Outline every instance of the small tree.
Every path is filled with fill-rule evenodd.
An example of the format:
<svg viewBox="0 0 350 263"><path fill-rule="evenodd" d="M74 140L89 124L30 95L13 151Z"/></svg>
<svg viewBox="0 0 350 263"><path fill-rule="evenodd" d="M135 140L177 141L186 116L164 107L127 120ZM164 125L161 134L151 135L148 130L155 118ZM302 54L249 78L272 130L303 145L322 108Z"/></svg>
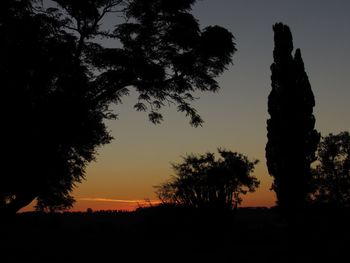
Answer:
<svg viewBox="0 0 350 263"><path fill-rule="evenodd" d="M319 133L314 129L315 121L313 113L313 109L315 102L312 90L304 66L300 50L297 49L294 56L292 55L293 47L292 35L288 26L278 23L273 26L275 46L273 54L274 62L271 66L272 76L272 89L268 99L268 111L271 117L267 122L267 132L268 141L266 147L266 155L268 170L270 174L274 179L272 188L276 193L279 207L286 211L291 211L303 207L306 202L310 184L311 176L310 164L315 160L315 153L319 139Z"/></svg>
<svg viewBox="0 0 350 263"><path fill-rule="evenodd" d="M218 149L221 158L215 159L214 153L207 153L203 155L189 155L183 158L183 162L179 164L173 164L173 168L176 174L168 181L156 187L156 192L158 196L163 203L172 203L184 206L196 208L236 209L241 202L241 194L245 194L248 192L254 192L259 185L259 181L251 174L259 160L249 161L247 157L239 153L235 152Z"/></svg>
<svg viewBox="0 0 350 263"><path fill-rule="evenodd" d="M338 207L350 207L350 137L349 132L342 132L336 135L330 134L322 139L318 147L317 156L317 164L314 170L313 179L314 192L310 195L312 200L317 203L326 204Z"/></svg>

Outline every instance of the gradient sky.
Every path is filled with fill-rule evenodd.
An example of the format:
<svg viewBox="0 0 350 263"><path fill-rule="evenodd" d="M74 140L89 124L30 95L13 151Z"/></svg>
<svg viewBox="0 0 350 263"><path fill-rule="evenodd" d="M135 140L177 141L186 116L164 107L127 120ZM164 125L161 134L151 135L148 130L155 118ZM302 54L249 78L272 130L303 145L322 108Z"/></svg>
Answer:
<svg viewBox="0 0 350 263"><path fill-rule="evenodd" d="M215 94L200 94L201 99L194 104L205 121L204 127L192 128L183 114L177 112L175 108L163 109L165 120L161 125L153 125L148 121L147 114L134 111L133 106L136 102L135 92L124 98L123 104L114 107L119 116L119 120L108 122L108 126L115 139L112 143L100 149L96 162L90 164L87 170L87 180L78 186L74 192L77 202L73 210L84 210L88 207L95 209L127 209L141 205L144 198L156 200L153 187L168 179L173 172L170 163L181 161L181 157L188 153L203 153L207 151L216 151L217 147L221 147L246 154L249 158L261 160L254 173L262 183L257 193L245 195L242 206L273 206L275 201L275 194L269 190L272 181L267 172L264 147L266 143L267 97L271 89L270 82L270 66L272 62L273 40L272 24L282 22L290 26L293 36L295 48L300 48L316 100L314 111L316 119L316 128L324 135L350 129L350 50L350 0L203 0L197 2L192 11L203 27L216 24L225 27L235 35L238 50L233 59L234 64L218 79L222 90Z"/></svg>

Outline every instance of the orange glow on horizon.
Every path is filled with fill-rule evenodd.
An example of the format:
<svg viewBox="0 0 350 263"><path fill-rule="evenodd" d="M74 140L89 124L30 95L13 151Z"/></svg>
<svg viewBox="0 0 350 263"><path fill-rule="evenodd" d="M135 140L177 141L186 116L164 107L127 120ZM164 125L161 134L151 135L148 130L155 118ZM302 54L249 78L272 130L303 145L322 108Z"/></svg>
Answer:
<svg viewBox="0 0 350 263"><path fill-rule="evenodd" d="M89 207L95 211L104 210L115 210L132 211L140 207L146 207L154 205L160 204L160 200L127 200L121 199L101 198L79 198L74 206L70 211L86 211Z"/></svg>
<svg viewBox="0 0 350 263"><path fill-rule="evenodd" d="M88 209L92 209L94 211L101 211L103 210L108 211L112 210L125 211L133 211L141 207L147 207L160 204L162 202L159 200L146 200L148 199L140 200L126 200L122 199L102 198L97 197L91 198L86 197L84 198L78 198L72 209L67 210L73 212L84 212ZM275 205L275 200L269 195L264 196L257 194L250 194L243 196L243 201L239 207L271 207ZM33 201L30 205L20 210L20 212L27 212L34 211L35 201Z"/></svg>
<svg viewBox="0 0 350 263"><path fill-rule="evenodd" d="M83 201L93 201L100 202L125 203L132 203L147 204L151 203L152 204L157 204L161 202L158 200L149 200L145 199L141 200L128 200L118 199L100 198L81 198L78 200Z"/></svg>
<svg viewBox="0 0 350 263"><path fill-rule="evenodd" d="M94 211L111 210L133 211L140 207L146 207L162 203L158 200L146 200L148 199L140 200L125 200L121 199L99 198L78 198L72 208L67 211L76 212L85 212L89 207ZM34 201L29 205L20 210L20 212L30 212L35 210L35 205L36 201Z"/></svg>

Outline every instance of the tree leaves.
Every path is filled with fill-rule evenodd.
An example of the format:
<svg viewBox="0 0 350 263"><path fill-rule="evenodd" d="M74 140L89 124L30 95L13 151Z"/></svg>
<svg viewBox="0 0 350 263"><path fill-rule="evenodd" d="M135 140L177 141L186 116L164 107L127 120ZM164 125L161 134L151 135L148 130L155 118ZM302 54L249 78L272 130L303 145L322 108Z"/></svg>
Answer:
<svg viewBox="0 0 350 263"><path fill-rule="evenodd" d="M258 161L249 161L247 157L239 153L221 149L217 149L221 158L215 159L215 154L210 152L200 155L193 154L185 156L182 163L172 165L176 175L163 184L156 187L156 192L161 200L165 203L174 203L178 205L196 208L229 209L236 208L241 201L240 195L249 192L254 192L259 185L259 181L255 177L251 175Z"/></svg>
<svg viewBox="0 0 350 263"><path fill-rule="evenodd" d="M330 134L322 139L318 147L316 166L313 171L312 190L310 194L310 197L313 203L324 205L329 205L335 207L350 207L350 137L349 132L341 132L338 134Z"/></svg>
<svg viewBox="0 0 350 263"><path fill-rule="evenodd" d="M203 121L197 111L191 104L195 98L193 91L216 91L219 87L215 79L231 61L235 50L232 34L226 30L217 26L201 31L198 22L190 12L195 0L93 0L54 0L48 6L45 1L25 0L23 1L0 1L0 34L2 41L0 45L0 71L4 93L2 116L6 130L6 137L16 145L7 144L4 149L11 154L17 148L24 154L16 160L8 154L5 163L13 167L15 162L24 164L25 169L17 166L12 179L4 179L0 185L0 200L12 196L21 196L24 188L39 199L39 207L49 206L59 208L61 203L68 206L72 204L70 194L72 187L83 179L86 165L93 160L98 148L112 139L107 130L104 121L117 115L110 111L110 104L122 102L122 97L128 95L129 89L135 89L139 96L139 100L134 107L137 111L147 111L151 122L157 124L164 120L160 110L165 106L175 104L179 110L189 117L191 126L201 125ZM103 28L103 20L108 13L113 21L113 31ZM100 36L117 44L113 47L105 47L99 40ZM17 108L8 113L15 101ZM20 116L21 122L16 121Z"/></svg>
<svg viewBox="0 0 350 263"><path fill-rule="evenodd" d="M315 123L315 118L312 113L315 102L314 97L309 80L304 68L304 64L302 59L300 50L298 48L293 58L292 52L293 50L293 42L291 32L288 26L278 23L273 26L274 32L275 47L273 52L274 62L271 66L271 82L272 89L268 99L268 112L271 117L267 120L268 141L266 147L266 156L268 169L270 174L274 179L272 189L277 193L278 204L284 211L289 212L302 208L306 203L307 195L309 190L311 175L310 164L314 161L315 153L319 139L319 133L314 129Z"/></svg>

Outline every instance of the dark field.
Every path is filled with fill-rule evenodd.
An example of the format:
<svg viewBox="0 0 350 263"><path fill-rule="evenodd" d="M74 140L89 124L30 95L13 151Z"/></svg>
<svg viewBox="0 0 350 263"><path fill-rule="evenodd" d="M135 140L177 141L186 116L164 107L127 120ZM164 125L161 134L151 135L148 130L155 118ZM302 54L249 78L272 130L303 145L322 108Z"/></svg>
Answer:
<svg viewBox="0 0 350 263"><path fill-rule="evenodd" d="M28 213L20 214L14 221L1 224L1 263L10 262L209 262L349 262L350 248L350 218L348 212L316 211L297 216L289 223L273 210L269 209L239 209L236 214L227 214L160 207L155 207L132 212L107 212L85 213L45 214Z"/></svg>

